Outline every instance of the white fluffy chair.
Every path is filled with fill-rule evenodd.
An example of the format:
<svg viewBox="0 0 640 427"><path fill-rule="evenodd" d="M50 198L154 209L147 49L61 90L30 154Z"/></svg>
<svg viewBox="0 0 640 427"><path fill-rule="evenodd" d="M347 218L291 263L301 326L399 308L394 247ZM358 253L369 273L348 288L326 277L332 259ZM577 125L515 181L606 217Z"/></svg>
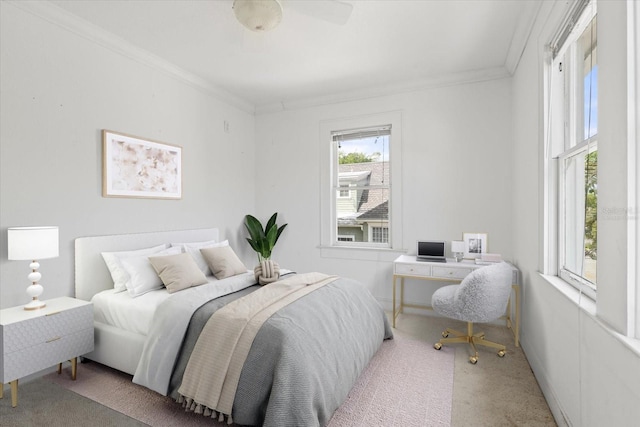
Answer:
<svg viewBox="0 0 640 427"><path fill-rule="evenodd" d="M512 268L507 262L501 263L480 268L473 271L458 285L451 285L440 288L432 295L432 307L439 314L447 317L467 322L467 334L448 328L442 333L443 339L434 345L435 349L440 350L443 344L467 342L472 346L473 354L469 360L474 365L477 361L479 356L475 345L482 345L498 349L498 356L503 357L506 349L504 345L485 340L484 333L473 333L473 323L486 323L497 319L505 314L512 287ZM449 334L455 337L448 338Z"/></svg>

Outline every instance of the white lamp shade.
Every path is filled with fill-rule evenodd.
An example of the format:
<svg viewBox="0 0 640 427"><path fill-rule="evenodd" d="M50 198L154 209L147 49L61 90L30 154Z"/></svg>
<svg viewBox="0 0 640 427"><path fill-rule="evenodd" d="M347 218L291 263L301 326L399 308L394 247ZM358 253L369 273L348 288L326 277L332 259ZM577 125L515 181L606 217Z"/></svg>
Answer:
<svg viewBox="0 0 640 427"><path fill-rule="evenodd" d="M282 7L278 0L235 0L233 4L233 9L237 20L250 30L258 32L270 30L274 28L281 22L282 16Z"/></svg>
<svg viewBox="0 0 640 427"><path fill-rule="evenodd" d="M8 260L37 260L58 257L59 253L59 234L58 227L52 226L45 226L41 227L16 227L8 228Z"/></svg>
<svg viewBox="0 0 640 427"><path fill-rule="evenodd" d="M451 249L452 253L461 253L465 251L465 245L463 241L452 241L451 244Z"/></svg>

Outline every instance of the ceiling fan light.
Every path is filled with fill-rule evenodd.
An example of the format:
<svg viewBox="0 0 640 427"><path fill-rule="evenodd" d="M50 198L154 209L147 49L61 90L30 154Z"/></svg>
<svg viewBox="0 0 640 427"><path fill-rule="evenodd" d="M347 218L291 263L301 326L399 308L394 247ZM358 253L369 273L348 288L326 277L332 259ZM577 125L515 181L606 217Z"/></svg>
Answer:
<svg viewBox="0 0 640 427"><path fill-rule="evenodd" d="M233 7L234 12L237 19L240 23L250 30L257 32L268 31L274 28L281 22L282 16L282 6L278 0L234 0Z"/></svg>

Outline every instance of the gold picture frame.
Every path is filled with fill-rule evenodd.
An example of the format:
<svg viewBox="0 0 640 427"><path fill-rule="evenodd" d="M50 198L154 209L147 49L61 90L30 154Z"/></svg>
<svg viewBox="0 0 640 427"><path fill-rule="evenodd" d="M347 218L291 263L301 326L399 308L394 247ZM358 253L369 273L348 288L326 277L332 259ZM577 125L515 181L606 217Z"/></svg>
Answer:
<svg viewBox="0 0 640 427"><path fill-rule="evenodd" d="M102 135L103 143L103 197L155 198L162 199L182 199L182 147L103 129Z"/></svg>
<svg viewBox="0 0 640 427"><path fill-rule="evenodd" d="M488 252L488 233L479 233L463 232L463 239L465 246L464 258L471 259L480 258L481 254Z"/></svg>

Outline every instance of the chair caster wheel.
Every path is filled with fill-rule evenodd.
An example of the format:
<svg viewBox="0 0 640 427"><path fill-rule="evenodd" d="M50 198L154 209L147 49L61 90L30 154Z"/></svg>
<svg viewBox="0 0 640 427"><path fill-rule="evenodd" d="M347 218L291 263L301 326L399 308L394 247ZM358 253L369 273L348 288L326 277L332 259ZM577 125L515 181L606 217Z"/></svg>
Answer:
<svg viewBox="0 0 640 427"><path fill-rule="evenodd" d="M445 331L443 332L441 333L443 334L441 334L443 338L446 338L450 335Z"/></svg>
<svg viewBox="0 0 640 427"><path fill-rule="evenodd" d="M477 356L471 356L469 359L469 361L470 363L475 365L476 364L478 360Z"/></svg>
<svg viewBox="0 0 640 427"><path fill-rule="evenodd" d="M505 352L504 350L499 350L501 351L498 351L497 355L502 358L503 357L504 357L506 353Z"/></svg>
<svg viewBox="0 0 640 427"><path fill-rule="evenodd" d="M440 350L442 348L442 344L438 342L439 343L436 343L435 342L434 347L436 350Z"/></svg>

